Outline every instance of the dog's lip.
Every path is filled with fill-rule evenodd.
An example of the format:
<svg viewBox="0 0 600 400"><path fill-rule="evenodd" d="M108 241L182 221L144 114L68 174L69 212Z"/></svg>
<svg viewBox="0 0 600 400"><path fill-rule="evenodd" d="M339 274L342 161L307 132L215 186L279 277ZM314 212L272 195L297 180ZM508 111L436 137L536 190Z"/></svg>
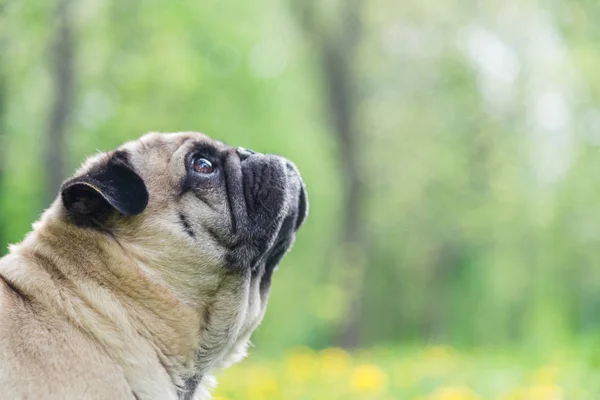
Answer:
<svg viewBox="0 0 600 400"><path fill-rule="evenodd" d="M297 211L298 214L296 219L295 226L294 230L297 231L302 225L305 221L308 215L309 204L305 184L296 165L291 161L287 159L284 159L286 167L288 174L288 178L298 180L299 190L298 196Z"/></svg>
<svg viewBox="0 0 600 400"><path fill-rule="evenodd" d="M300 178L300 189L298 205L298 213L295 224L295 230L297 231L302 225L305 222L308 215L309 206L308 201L308 197L306 192L305 185Z"/></svg>

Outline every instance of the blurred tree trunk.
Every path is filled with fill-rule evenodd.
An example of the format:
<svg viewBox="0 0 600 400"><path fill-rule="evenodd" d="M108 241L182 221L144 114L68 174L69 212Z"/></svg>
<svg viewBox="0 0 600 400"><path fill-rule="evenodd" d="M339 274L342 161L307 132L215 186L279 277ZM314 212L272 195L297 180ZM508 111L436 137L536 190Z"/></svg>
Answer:
<svg viewBox="0 0 600 400"><path fill-rule="evenodd" d="M6 132L7 128L6 121L6 102L7 104L5 60L1 56L1 54L5 54L6 43L0 38L0 199L3 199L3 191L5 190L4 181L4 172L6 160ZM0 211L0 256L6 253L6 242L4 212Z"/></svg>
<svg viewBox="0 0 600 400"><path fill-rule="evenodd" d="M74 93L74 41L71 23L72 0L58 0L55 13L56 21L54 41L51 55L52 61L52 70L54 85L54 100L51 109L45 139L44 156L46 172L46 184L44 194L45 205L52 202L65 176L65 152L68 124Z"/></svg>
<svg viewBox="0 0 600 400"><path fill-rule="evenodd" d="M325 102L328 108L331 124L337 139L340 157L340 166L344 187L344 209L342 215L342 226L339 242L340 256L345 268L342 279L342 288L348 296L346 308L348 312L340 326L337 335L338 344L345 347L356 347L359 343L362 314L363 280L365 268L366 245L361 227L363 207L363 184L359 172L360 164L358 124L356 120L359 97L354 69L357 47L360 35L361 21L359 16L361 0L347 0L339 5L334 15L340 15L339 25L328 23L318 10L321 5L313 0L292 0L293 11L311 43L317 50L320 72L324 86Z"/></svg>

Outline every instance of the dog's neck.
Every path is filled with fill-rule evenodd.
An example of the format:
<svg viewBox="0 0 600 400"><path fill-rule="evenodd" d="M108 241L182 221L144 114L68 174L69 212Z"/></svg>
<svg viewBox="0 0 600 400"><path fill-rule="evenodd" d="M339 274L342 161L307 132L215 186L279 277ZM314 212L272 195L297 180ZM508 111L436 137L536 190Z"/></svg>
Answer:
<svg viewBox="0 0 600 400"><path fill-rule="evenodd" d="M116 341L123 347L122 351L134 357L140 350L138 346L140 339L148 343L147 347L155 352L159 362L171 379L180 399L192 399L202 380L201 366L196 365L195 351L199 345L199 316L194 308L181 302L167 286L154 279L149 279L147 272L111 235L91 229L80 229L49 211L21 244L12 248L13 254L24 259L24 263L33 268L45 269L50 279L38 288L39 282L20 281L24 291L47 298L48 303L56 305L56 309L85 331L94 336L94 340L109 349ZM123 358L115 355L113 359L120 364ZM85 313L88 318L79 318L80 313ZM90 288L98 297L90 296ZM107 311L107 303L111 309Z"/></svg>

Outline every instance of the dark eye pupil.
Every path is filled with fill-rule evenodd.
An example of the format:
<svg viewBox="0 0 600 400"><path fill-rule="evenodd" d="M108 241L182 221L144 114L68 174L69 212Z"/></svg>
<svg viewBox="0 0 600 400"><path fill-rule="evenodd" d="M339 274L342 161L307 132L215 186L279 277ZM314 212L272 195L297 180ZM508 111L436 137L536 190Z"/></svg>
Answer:
<svg viewBox="0 0 600 400"><path fill-rule="evenodd" d="M202 158L196 158L194 161L193 166L194 170L198 173L206 174L214 172L214 168L211 162L206 159Z"/></svg>

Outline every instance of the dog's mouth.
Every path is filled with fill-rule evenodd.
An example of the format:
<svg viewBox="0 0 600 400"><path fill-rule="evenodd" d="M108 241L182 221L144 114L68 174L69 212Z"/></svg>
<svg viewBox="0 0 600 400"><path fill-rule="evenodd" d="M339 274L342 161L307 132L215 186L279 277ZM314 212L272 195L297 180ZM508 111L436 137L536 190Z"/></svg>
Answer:
<svg viewBox="0 0 600 400"><path fill-rule="evenodd" d="M290 161L278 156L261 154L241 149L234 153L228 153L224 163L225 180L231 223L231 233L237 240L226 260L232 266L252 269L263 263L274 268L279 262L292 243L296 232L307 218L308 202L304 184L296 167Z"/></svg>

